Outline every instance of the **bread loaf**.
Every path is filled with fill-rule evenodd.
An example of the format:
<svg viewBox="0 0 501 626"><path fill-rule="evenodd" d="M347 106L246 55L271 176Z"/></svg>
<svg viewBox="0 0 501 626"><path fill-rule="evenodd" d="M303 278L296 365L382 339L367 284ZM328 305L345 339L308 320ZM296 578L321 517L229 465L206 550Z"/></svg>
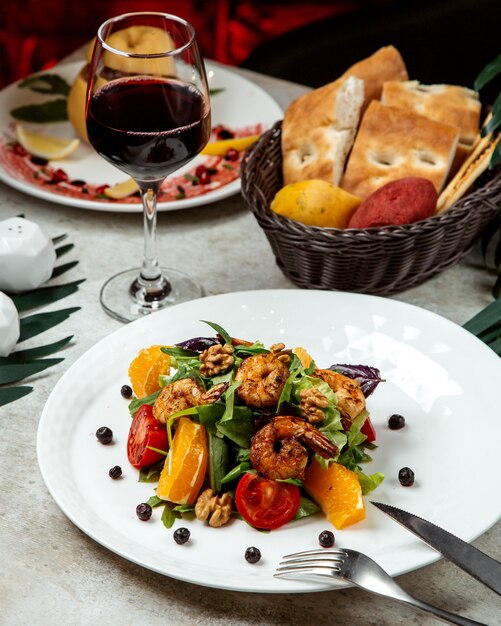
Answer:
<svg viewBox="0 0 501 626"><path fill-rule="evenodd" d="M388 182L407 177L422 177L431 181L439 194L447 177L456 149L459 133L457 128L434 121L410 111L382 105L379 101L372 100L363 118L340 187L363 199Z"/></svg>
<svg viewBox="0 0 501 626"><path fill-rule="evenodd" d="M364 100L364 82L354 76L346 79L341 79L306 94L297 99L290 105L285 114L282 129L283 176L285 184L311 179L322 179L337 185L342 175L347 154L351 148L360 117L360 110Z"/></svg>

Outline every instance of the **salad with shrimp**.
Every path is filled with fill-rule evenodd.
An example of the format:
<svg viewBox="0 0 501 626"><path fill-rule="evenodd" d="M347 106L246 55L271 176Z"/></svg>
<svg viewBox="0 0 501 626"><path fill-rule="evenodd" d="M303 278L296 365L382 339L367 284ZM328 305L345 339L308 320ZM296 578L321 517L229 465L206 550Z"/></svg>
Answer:
<svg viewBox="0 0 501 626"><path fill-rule="evenodd" d="M365 365L336 364L320 369L304 347L288 348L281 342L267 347L261 342L234 338L218 324L206 322L215 332L214 336L193 338L172 346L155 346L142 350L130 365L129 374L135 396L128 406L132 418L127 445L128 461L139 470L139 480L157 483L155 493L147 503L153 508L163 506L162 521L169 528L177 517L191 515L215 527L223 526L236 516L258 529L269 530L322 511L336 528L343 528L365 518L364 495L377 487L384 478L380 472L367 474L362 467L371 460L370 452L375 446L375 435L365 401L381 381L379 369Z"/></svg>

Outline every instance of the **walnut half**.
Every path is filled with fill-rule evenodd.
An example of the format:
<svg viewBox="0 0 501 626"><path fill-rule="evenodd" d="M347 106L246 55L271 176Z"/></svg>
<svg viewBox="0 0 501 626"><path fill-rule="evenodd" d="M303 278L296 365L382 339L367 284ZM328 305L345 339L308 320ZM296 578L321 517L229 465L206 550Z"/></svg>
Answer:
<svg viewBox="0 0 501 626"><path fill-rule="evenodd" d="M300 392L300 408L304 416L308 421L309 423L314 424L321 422L325 416L323 410L329 405L329 401L325 395L317 389L313 388L305 389Z"/></svg>
<svg viewBox="0 0 501 626"><path fill-rule="evenodd" d="M212 489L205 489L199 496L195 505L195 514L197 518L202 521L208 521L209 525L213 527L218 527L222 526L228 522L231 516L232 504L231 497L226 493L221 496L214 495Z"/></svg>
<svg viewBox="0 0 501 626"><path fill-rule="evenodd" d="M234 363L234 358L233 354L234 350L232 346L228 344L214 344L202 352L200 356L202 363L200 370L201 374L205 376L215 376L231 368Z"/></svg>

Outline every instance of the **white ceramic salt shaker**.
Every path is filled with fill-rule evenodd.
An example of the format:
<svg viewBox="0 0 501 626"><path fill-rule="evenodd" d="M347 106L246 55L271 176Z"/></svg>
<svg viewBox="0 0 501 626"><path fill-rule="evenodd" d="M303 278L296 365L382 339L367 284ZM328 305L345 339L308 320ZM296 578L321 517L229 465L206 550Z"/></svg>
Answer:
<svg viewBox="0 0 501 626"><path fill-rule="evenodd" d="M0 356L4 357L8 356L16 344L20 336L20 327L18 311L11 298L1 291L0 292Z"/></svg>
<svg viewBox="0 0 501 626"><path fill-rule="evenodd" d="M35 222L19 217L13 217L0 222L0 290L10 293L18 293L38 288L50 278L56 261L56 254L52 240Z"/></svg>

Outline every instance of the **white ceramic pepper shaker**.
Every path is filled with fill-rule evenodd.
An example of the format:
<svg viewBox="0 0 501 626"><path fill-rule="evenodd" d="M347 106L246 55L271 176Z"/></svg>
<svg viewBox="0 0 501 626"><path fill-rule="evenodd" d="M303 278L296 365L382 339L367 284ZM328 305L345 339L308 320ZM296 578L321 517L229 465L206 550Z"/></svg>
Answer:
<svg viewBox="0 0 501 626"><path fill-rule="evenodd" d="M5 357L10 354L17 342L20 336L20 325L18 312L11 298L0 290L0 356Z"/></svg>
<svg viewBox="0 0 501 626"><path fill-rule="evenodd" d="M38 288L50 278L56 261L56 254L52 240L35 222L19 217L13 217L0 222L0 290L10 293L18 293Z"/></svg>

